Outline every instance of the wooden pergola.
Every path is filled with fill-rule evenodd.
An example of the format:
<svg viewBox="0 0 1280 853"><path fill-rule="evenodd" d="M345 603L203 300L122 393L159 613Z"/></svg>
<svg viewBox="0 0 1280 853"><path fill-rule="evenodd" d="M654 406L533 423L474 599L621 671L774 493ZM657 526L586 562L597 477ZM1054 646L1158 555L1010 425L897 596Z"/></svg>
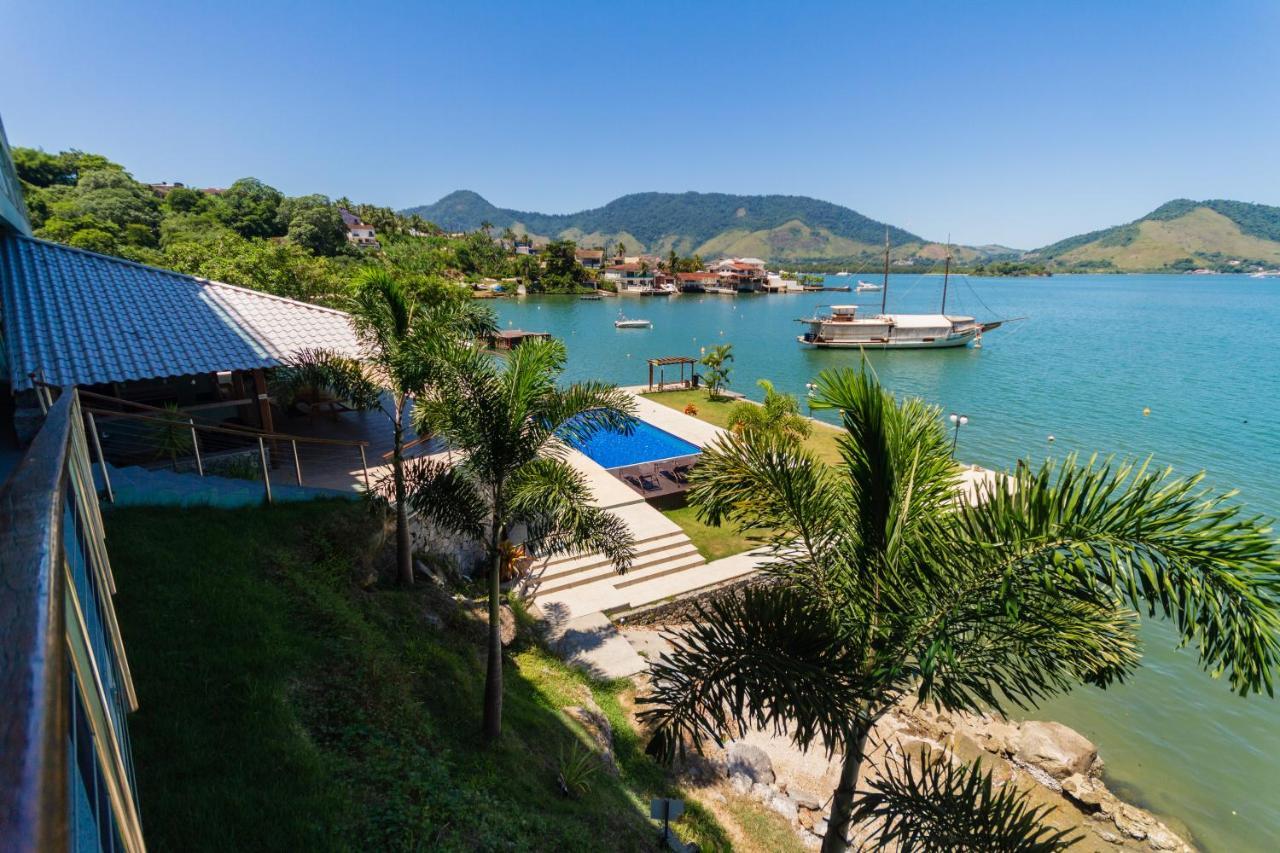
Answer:
<svg viewBox="0 0 1280 853"><path fill-rule="evenodd" d="M668 384L665 380L665 367L679 364L680 372L680 379L678 383L672 383L681 388L687 388L692 387L696 374L695 370L696 360L692 358L672 356L648 359L649 373L648 391L654 391L654 368L658 367L658 390L665 390ZM685 380L684 369L687 364L690 368L690 374L689 379Z"/></svg>

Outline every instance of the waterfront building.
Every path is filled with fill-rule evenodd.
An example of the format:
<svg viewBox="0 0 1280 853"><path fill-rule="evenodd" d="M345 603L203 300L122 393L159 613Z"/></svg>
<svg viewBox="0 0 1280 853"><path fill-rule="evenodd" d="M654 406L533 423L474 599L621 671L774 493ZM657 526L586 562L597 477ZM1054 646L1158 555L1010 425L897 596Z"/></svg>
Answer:
<svg viewBox="0 0 1280 853"><path fill-rule="evenodd" d="M630 292L635 293L651 291L656 287L654 269L645 264L634 262L613 265L605 269L604 276L607 280L613 282L622 293Z"/></svg>
<svg viewBox="0 0 1280 853"><path fill-rule="evenodd" d="M603 249L577 249L575 252L575 257L578 263L583 267L587 269L598 270L603 266L604 257L604 253Z"/></svg>

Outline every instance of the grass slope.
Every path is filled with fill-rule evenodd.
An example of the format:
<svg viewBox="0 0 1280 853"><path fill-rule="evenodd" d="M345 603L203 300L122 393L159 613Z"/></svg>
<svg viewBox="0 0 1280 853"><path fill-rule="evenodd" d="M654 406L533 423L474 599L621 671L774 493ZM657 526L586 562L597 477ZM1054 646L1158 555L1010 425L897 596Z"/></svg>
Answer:
<svg viewBox="0 0 1280 853"><path fill-rule="evenodd" d="M495 748L484 748L478 737L483 664L478 626L454 614L441 626L427 618L443 596L423 583L413 590L361 589L374 528L365 508L342 500L241 510L135 508L111 510L106 519L108 543L118 585L117 606L141 705L130 721L145 831L155 850L652 850L653 830L646 818L649 796L678 795L628 723L629 683L593 684L534 645L519 642L508 658L504 737ZM559 754L586 735L559 710L591 694L613 724L620 779L598 772L587 795L577 801L561 797L555 783ZM727 849L725 831L694 801L680 831L706 849Z"/></svg>

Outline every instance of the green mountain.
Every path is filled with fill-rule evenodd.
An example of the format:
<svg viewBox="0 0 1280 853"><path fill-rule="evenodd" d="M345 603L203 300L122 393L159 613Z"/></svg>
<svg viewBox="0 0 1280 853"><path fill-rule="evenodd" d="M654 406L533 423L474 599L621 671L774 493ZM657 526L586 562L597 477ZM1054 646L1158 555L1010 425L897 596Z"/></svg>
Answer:
<svg viewBox="0 0 1280 853"><path fill-rule="evenodd" d="M1232 270L1280 266L1280 207L1226 200L1200 201L1177 199L1130 223L1072 237L1024 254L1023 260L1044 262L1052 269L1091 269L1124 272L1181 270L1201 268Z"/></svg>
<svg viewBox="0 0 1280 853"><path fill-rule="evenodd" d="M750 196L713 193L640 193L623 196L599 208L568 214L547 214L498 208L473 191L459 190L432 204L407 209L405 215L417 214L449 231L473 230L486 221L498 229L508 228L542 239L567 238L587 246L624 243L630 252L698 254L708 258L724 255L760 257L773 262L807 263L858 262L876 258L882 250L886 225L840 205L801 196ZM888 226L894 260L917 259L931 263L946 254L944 248L900 228ZM989 251L959 247L956 255L962 260L989 257Z"/></svg>

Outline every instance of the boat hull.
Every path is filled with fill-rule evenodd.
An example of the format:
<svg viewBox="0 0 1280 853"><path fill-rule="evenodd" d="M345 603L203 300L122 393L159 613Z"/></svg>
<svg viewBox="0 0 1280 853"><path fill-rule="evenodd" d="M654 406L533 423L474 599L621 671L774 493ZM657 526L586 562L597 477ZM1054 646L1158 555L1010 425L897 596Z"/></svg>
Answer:
<svg viewBox="0 0 1280 853"><path fill-rule="evenodd" d="M977 337L978 331L974 329L955 333L943 337L912 339L913 338L893 339L870 339L824 340L803 335L797 336L797 340L801 345L812 348L863 349L931 349L965 347Z"/></svg>

